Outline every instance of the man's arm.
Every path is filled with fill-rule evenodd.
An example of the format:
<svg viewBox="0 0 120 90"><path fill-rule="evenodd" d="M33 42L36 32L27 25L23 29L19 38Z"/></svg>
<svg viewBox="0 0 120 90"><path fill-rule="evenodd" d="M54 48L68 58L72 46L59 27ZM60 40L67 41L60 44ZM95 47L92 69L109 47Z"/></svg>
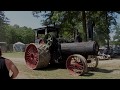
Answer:
<svg viewBox="0 0 120 90"><path fill-rule="evenodd" d="M12 79L16 78L19 72L19 70L18 69L12 61L10 61L10 69L12 72L11 79Z"/></svg>

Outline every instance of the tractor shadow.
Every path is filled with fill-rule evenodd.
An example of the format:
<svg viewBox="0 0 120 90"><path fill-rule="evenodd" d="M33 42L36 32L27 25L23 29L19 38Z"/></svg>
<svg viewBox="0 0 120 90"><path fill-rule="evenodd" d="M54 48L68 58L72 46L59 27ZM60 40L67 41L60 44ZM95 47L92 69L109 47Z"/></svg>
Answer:
<svg viewBox="0 0 120 90"><path fill-rule="evenodd" d="M50 65L50 64L46 67L41 69L37 69L37 70L48 71L60 69L66 69L66 66L63 64L56 64Z"/></svg>
<svg viewBox="0 0 120 90"><path fill-rule="evenodd" d="M120 72L120 69L113 69L109 70L105 69L98 68L94 69L93 70L91 69L88 70L92 72L97 72L106 73L110 73L116 70L119 70Z"/></svg>
<svg viewBox="0 0 120 90"><path fill-rule="evenodd" d="M82 76L93 76L94 74L94 73L87 71L89 72L87 72Z"/></svg>
<svg viewBox="0 0 120 90"><path fill-rule="evenodd" d="M114 69L110 70L98 68L94 69L92 68L88 68L88 71L82 76L93 76L94 74L94 72L106 73L110 73L117 70L120 72L120 69Z"/></svg>
<svg viewBox="0 0 120 90"><path fill-rule="evenodd" d="M116 71L116 70L120 72L120 69L110 69L112 70L98 68L92 69L94 68L88 68L88 70L85 74L84 72L84 75L81 76L92 76L96 73L94 72L105 73L110 73ZM55 64L53 65L48 65L47 67L40 69L36 69L39 71L50 71L60 69L66 69L66 68L65 64Z"/></svg>

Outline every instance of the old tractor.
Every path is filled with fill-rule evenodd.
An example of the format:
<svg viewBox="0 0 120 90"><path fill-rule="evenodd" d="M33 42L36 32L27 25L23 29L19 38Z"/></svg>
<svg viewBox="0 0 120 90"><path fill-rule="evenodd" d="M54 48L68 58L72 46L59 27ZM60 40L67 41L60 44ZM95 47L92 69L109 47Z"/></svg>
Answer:
<svg viewBox="0 0 120 90"><path fill-rule="evenodd" d="M62 42L61 44L62 39L59 36L59 32L60 28L56 26L45 26L47 27L37 28L39 29L34 29L36 33L35 37L36 39L40 36L38 35L44 34L44 38L42 35L39 43L31 43L26 47L25 54L25 59L27 67L34 70L37 69L41 69L46 67L50 64L53 65L51 64L61 63L65 65L68 70L69 70L71 74L78 75L82 75L89 70L87 69L89 68L93 68L93 69L97 67L98 63L97 55L99 48L99 47L98 43L94 41L80 42ZM41 42L42 41L44 42Z"/></svg>

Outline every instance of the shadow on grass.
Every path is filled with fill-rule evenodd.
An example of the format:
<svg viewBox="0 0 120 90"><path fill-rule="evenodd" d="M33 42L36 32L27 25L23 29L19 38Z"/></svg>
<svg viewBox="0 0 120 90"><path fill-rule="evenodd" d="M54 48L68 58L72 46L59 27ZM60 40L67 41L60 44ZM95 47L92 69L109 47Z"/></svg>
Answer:
<svg viewBox="0 0 120 90"><path fill-rule="evenodd" d="M63 64L55 64L53 65L49 65L46 67L41 69L37 69L37 70L48 71L59 69L66 69L65 65Z"/></svg>
<svg viewBox="0 0 120 90"><path fill-rule="evenodd" d="M94 69L92 68L88 68L88 72L87 72L82 76L93 76L94 74L94 72L106 73L110 73L116 70L119 70L120 72L120 69L114 69L110 70L98 68Z"/></svg>
<svg viewBox="0 0 120 90"><path fill-rule="evenodd" d="M97 68L93 70L91 70L89 71L95 72L108 73L110 73L116 70L119 70L120 72L120 69L114 69L110 70L98 68Z"/></svg>
<svg viewBox="0 0 120 90"><path fill-rule="evenodd" d="M94 74L95 73L88 72L83 75L84 76L93 76Z"/></svg>

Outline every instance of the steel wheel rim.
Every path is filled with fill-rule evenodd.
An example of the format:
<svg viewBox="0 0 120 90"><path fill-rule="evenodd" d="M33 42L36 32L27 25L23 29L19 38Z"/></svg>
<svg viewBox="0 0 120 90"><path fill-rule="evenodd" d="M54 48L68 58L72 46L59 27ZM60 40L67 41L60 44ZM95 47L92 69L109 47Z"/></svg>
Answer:
<svg viewBox="0 0 120 90"><path fill-rule="evenodd" d="M70 55L72 56L69 56L66 62L66 66L69 72L73 75L80 75L84 72L85 66L84 62L78 57L76 56Z"/></svg>
<svg viewBox="0 0 120 90"><path fill-rule="evenodd" d="M25 51L25 59L27 67L29 67L31 69L36 69L37 66L39 62L39 56L37 47L33 44L32 44L28 45L28 46Z"/></svg>

